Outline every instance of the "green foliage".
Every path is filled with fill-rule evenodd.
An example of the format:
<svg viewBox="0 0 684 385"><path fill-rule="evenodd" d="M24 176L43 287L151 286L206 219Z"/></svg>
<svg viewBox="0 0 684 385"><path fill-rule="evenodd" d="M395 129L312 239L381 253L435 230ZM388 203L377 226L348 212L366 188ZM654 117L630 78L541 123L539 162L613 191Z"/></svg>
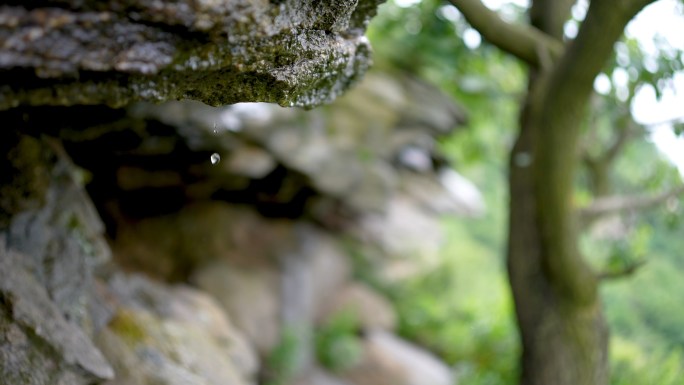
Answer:
<svg viewBox="0 0 684 385"><path fill-rule="evenodd" d="M470 235L469 230L472 224L450 219L445 225L448 229L449 239L439 262L434 268L390 287L388 293L395 301L395 306L399 315L399 331L401 335L415 341L441 356L448 363L456 366L460 384L512 384L517 376L518 343L512 316L512 303L504 277L496 245L481 242Z"/></svg>
<svg viewBox="0 0 684 385"><path fill-rule="evenodd" d="M637 345L625 341L619 338L614 338L611 348L613 357L613 361L611 385L624 385L647 384L670 385L678 385L682 383L682 379L684 375L684 355L682 350L666 351L660 351L646 355Z"/></svg>
<svg viewBox="0 0 684 385"><path fill-rule="evenodd" d="M639 192L643 193L664 191L673 186L679 185L682 179L675 167L660 154L655 146L645 138L642 140L634 140L626 147L613 168L614 182L615 189L619 192L626 193L634 193Z"/></svg>
<svg viewBox="0 0 684 385"><path fill-rule="evenodd" d="M347 239L342 243L347 255L351 258L353 270L352 273L354 278L367 283L376 289L382 291L385 289L385 283L378 277L378 271L381 266L382 257L380 257L380 253L376 254L372 252L368 246L363 247L363 251L355 240Z"/></svg>
<svg viewBox="0 0 684 385"><path fill-rule="evenodd" d="M470 118L466 127L441 143L441 147L459 170L483 191L489 211L484 218L466 222L453 219L444 223L448 238L438 266L397 285L383 286L365 268L363 274L394 299L400 319L399 332L435 352L456 368L461 384L507 385L516 383L519 343L513 319L513 307L503 268L506 215L506 170L520 99L525 90L525 71L517 61L486 44L471 48L464 44L463 37L469 27L462 17L443 1L425 0L413 6L401 9L390 1L384 5L369 31L379 65L414 72L438 85L467 109ZM623 215L624 234L614 239L600 239L591 231L583 235L582 248L597 270L617 272L643 260L647 263L632 276L607 283L602 288L606 314L613 333L611 345L612 385L673 385L681 383L684 352L684 304L680 297L684 290L684 226L682 222L684 201L674 199L650 211ZM629 103L640 87L653 87L658 96L666 90L674 73L683 69L682 56L663 41L656 42L657 56L647 56L634 38L626 38L616 45L614 58L603 71L611 80L611 92L597 98L585 123L584 151L590 156L600 158L624 131L629 137L611 167L608 182L614 194L645 194L662 192L681 183L681 177L675 168L660 155L648 136L648 131L632 122ZM589 174L583 171L577 181L576 204L589 204L595 197ZM674 126L676 135L682 135L684 124Z"/></svg>
<svg viewBox="0 0 684 385"><path fill-rule="evenodd" d="M513 101L509 106L516 107L524 85L524 69L519 62L494 47L484 43L477 48L472 49L465 45L462 39L467 30L473 32L453 6L436 0L424 0L410 8L400 8L391 1L381 5L379 15L372 21L367 33L373 43L377 65L387 68L396 68L422 76L455 97L465 108L471 114L494 117L508 113L499 109L502 105L491 105L492 101L502 100ZM501 123L494 131L500 133L513 130L513 121L502 119L478 119L493 124ZM487 150L489 146L479 146ZM493 110L498 112L492 115Z"/></svg>
<svg viewBox="0 0 684 385"><path fill-rule="evenodd" d="M676 136L680 137L684 136L684 122L677 122L673 124L673 132L674 132Z"/></svg>
<svg viewBox="0 0 684 385"><path fill-rule="evenodd" d="M292 330L285 328L282 332L280 341L267 357L265 364L264 377L263 384L268 385L282 385L288 383L292 378L296 371L298 362L297 361L301 347L296 335Z"/></svg>
<svg viewBox="0 0 684 385"><path fill-rule="evenodd" d="M317 358L322 365L333 372L346 369L358 363L362 355L362 348L360 339L358 333L360 329L357 317L352 312L341 312L333 317L324 325L317 330L315 339Z"/></svg>

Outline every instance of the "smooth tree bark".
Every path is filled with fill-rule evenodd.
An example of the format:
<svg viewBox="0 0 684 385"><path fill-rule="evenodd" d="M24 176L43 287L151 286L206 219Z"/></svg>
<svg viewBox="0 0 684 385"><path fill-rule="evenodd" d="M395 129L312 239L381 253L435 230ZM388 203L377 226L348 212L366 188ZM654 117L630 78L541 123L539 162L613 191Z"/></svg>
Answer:
<svg viewBox="0 0 684 385"><path fill-rule="evenodd" d="M632 17L653 0L592 0L586 16L575 39L565 42L563 38L563 24L569 17L574 0L533 0L529 11L530 25L514 25L504 21L477 0L449 0L461 11L472 26L494 45L528 63L529 67L528 91L521 107L518 136L510 155L509 185L510 199L507 262L508 272L516 309L516 316L523 346L520 385L603 385L609 382L608 355L608 328L604 319L598 290L601 276L590 269L578 248L578 231L576 210L572 201L573 184L577 166L580 162L579 139L582 119L593 91L593 82L612 52L613 46Z"/></svg>

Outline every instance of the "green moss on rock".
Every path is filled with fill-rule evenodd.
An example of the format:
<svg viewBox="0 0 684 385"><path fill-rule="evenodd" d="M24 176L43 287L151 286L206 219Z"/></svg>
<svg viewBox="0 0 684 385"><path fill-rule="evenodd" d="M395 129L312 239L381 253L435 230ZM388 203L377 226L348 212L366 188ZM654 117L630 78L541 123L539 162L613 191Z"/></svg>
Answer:
<svg viewBox="0 0 684 385"><path fill-rule="evenodd" d="M138 344L146 338L147 333L143 325L141 325L141 320L131 311L120 309L111 320L109 324L109 329L117 335L129 343L134 344Z"/></svg>
<svg viewBox="0 0 684 385"><path fill-rule="evenodd" d="M233 0L225 2L197 2L188 0L169 3L147 0L111 1L105 2L64 1L71 5L71 9L49 8L26 9L19 6L0 7L0 42L5 48L5 59L0 67L0 110L23 105L52 105L103 104L118 106L141 100L160 102L166 100L195 99L214 106L242 102L274 102L286 106L311 106L331 101L363 74L370 64L369 44L362 34L367 20L374 11L378 1L321 2L317 1L252 2L245 0Z"/></svg>
<svg viewBox="0 0 684 385"><path fill-rule="evenodd" d="M48 166L50 162L49 151L41 140L30 136L21 134L15 131L5 130L0 130L0 151L8 155L0 163L0 227L6 226L11 216L21 211L41 203L49 183L49 173Z"/></svg>

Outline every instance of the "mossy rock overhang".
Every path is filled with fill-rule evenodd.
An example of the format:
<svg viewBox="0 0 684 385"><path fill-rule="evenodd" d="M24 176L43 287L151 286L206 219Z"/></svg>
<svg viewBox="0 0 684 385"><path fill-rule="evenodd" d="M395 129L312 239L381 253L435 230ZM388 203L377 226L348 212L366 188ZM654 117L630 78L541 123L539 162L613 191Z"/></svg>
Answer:
<svg viewBox="0 0 684 385"><path fill-rule="evenodd" d="M103 104L118 107L136 101L197 100L214 106L242 102L273 102L285 106L313 106L330 102L363 75L370 65L370 46L364 35L366 26L381 0L350 0L332 1L310 0L259 1L247 0L180 0L164 2L153 0L44 0L32 2L9 1L0 7L0 110L21 106L55 105L60 106Z"/></svg>

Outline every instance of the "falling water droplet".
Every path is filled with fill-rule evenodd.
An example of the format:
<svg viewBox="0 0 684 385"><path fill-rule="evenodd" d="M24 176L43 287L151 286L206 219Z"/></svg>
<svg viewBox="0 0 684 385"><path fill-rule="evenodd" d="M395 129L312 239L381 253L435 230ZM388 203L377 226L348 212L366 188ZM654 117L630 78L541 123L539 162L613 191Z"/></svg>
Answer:
<svg viewBox="0 0 684 385"><path fill-rule="evenodd" d="M218 133L217 128L216 130L217 125L215 121L213 124L213 133L216 134Z"/></svg>
<svg viewBox="0 0 684 385"><path fill-rule="evenodd" d="M213 153L210 158L211 163L215 165L216 164L219 162L220 162L220 155L217 153Z"/></svg>

